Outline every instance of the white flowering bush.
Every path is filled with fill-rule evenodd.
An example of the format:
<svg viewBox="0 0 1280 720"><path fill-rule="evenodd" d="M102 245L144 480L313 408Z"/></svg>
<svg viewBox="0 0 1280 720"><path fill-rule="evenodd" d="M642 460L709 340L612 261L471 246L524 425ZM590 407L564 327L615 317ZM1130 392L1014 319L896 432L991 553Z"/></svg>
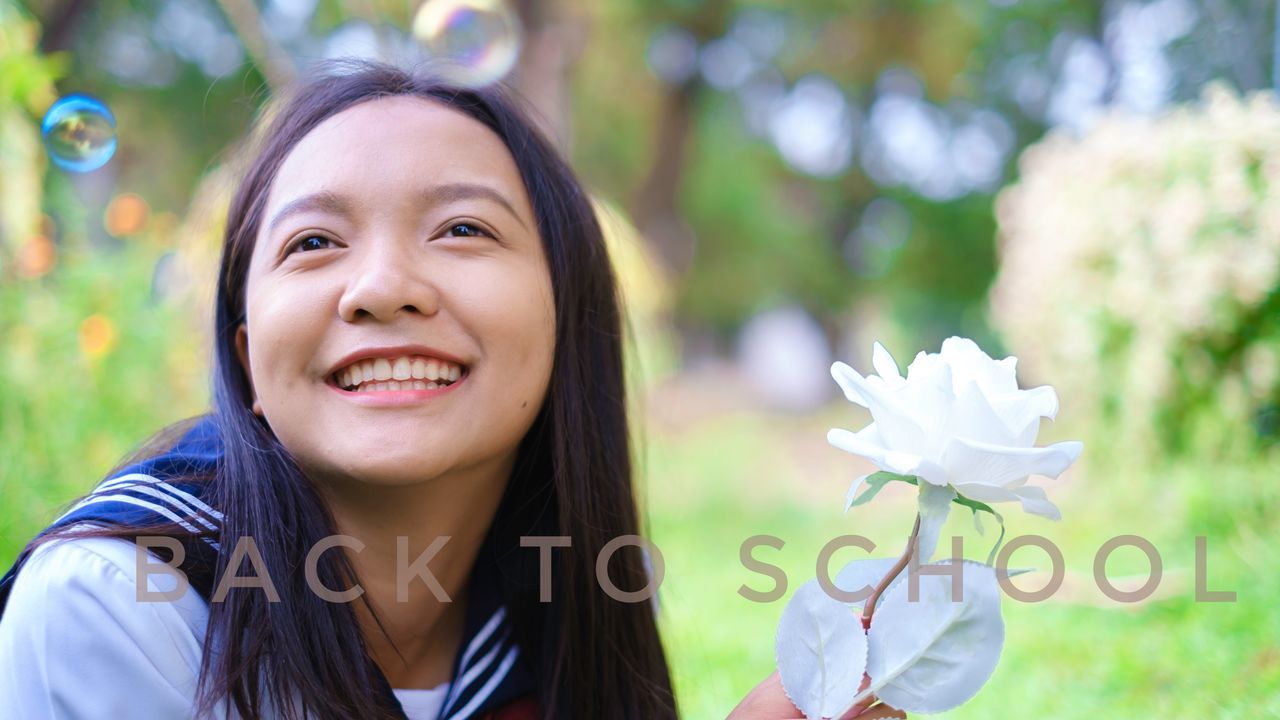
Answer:
<svg viewBox="0 0 1280 720"><path fill-rule="evenodd" d="M1184 448L1191 432L1213 427L1274 435L1274 410L1280 393L1280 129L1280 106L1269 92L1242 99L1215 85L1198 102L1156 119L1112 116L1080 139L1056 133L1026 150L1020 160L1021 180L1001 193L997 202L1001 263L991 296L993 321L1033 377L1050 377L1112 441L1159 451Z"/></svg>

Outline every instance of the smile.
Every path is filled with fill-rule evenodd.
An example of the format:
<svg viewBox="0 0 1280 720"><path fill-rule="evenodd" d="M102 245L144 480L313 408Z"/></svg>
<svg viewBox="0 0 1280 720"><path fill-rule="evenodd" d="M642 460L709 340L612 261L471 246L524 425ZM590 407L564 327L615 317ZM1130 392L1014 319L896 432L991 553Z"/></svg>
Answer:
<svg viewBox="0 0 1280 720"><path fill-rule="evenodd" d="M433 390L449 386L458 381L465 373L465 368L457 364L431 357L408 355L392 358L374 358L357 361L334 372L330 379L335 386L350 392L375 392L417 390Z"/></svg>

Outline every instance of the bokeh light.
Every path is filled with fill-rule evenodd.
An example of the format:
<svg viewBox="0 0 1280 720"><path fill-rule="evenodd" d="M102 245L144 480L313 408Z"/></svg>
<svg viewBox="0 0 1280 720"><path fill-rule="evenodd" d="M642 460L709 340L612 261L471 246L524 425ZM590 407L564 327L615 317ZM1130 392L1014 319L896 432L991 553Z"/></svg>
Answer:
<svg viewBox="0 0 1280 720"><path fill-rule="evenodd" d="M145 227L150 215L150 209L145 199L135 193L121 193L113 198L108 205L104 214L104 226L107 232L116 237L123 237L133 235L141 231Z"/></svg>
<svg viewBox="0 0 1280 720"><path fill-rule="evenodd" d="M161 255L157 260L152 273L151 286L151 302L165 302L178 296L190 285L190 278L183 264L179 253L175 251L170 251Z"/></svg>
<svg viewBox="0 0 1280 720"><path fill-rule="evenodd" d="M517 16L500 0L426 0L417 11L413 24L413 33L418 42L435 58L443 62L441 69L451 80L469 86L483 86L500 80L511 70L519 56L521 30Z"/></svg>
<svg viewBox="0 0 1280 720"><path fill-rule="evenodd" d="M85 356L92 360L102 357L113 348L116 340L117 332L114 323L104 315L94 313L82 321L79 330L79 343L81 350Z"/></svg>
<svg viewBox="0 0 1280 720"><path fill-rule="evenodd" d="M37 278L46 274L55 267L57 254L55 244L47 237L43 235L37 235L32 237L19 248L16 260L17 271L21 276L31 279Z"/></svg>
<svg viewBox="0 0 1280 720"><path fill-rule="evenodd" d="M62 97L51 106L43 118L41 129L45 145L52 160L60 168L74 172L88 172L100 168L110 160L117 148L116 123L114 116L104 103L84 95L75 94Z"/></svg>

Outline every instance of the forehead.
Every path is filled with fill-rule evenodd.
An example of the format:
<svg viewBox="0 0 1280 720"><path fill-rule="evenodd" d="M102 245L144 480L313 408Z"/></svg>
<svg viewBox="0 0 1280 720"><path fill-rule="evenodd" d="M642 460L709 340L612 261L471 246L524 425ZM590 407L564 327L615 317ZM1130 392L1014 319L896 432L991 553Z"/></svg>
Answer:
<svg viewBox="0 0 1280 720"><path fill-rule="evenodd" d="M422 187L447 182L471 182L491 185L516 200L517 208L528 214L530 210L516 163L501 138L477 120L437 102L419 97L395 96L366 101L338 113L319 124L292 148L273 181L267 207L274 208L300 195L319 191L340 192L364 197L390 199L398 189L407 194L418 192Z"/></svg>

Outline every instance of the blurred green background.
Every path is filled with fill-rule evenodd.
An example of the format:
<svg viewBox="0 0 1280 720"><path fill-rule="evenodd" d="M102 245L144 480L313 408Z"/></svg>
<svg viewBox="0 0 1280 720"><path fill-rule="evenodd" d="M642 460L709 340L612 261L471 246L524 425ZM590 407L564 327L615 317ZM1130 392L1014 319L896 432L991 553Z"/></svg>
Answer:
<svg viewBox="0 0 1280 720"><path fill-rule="evenodd" d="M826 368L837 358L868 370L872 341L881 340L903 363L954 333L975 338L991 355L1017 354L1022 385L1054 384L1063 410L1040 440L1084 439L1084 460L1046 488L1065 514L1060 524L1010 512L1010 534L1041 533L1062 548L1068 570L1065 588L1045 604L1004 603L1008 643L992 681L950 718L1280 718L1280 569L1274 551L1280 517L1280 110L1274 100L1277 16L1271 0L811 0L783 2L640 0L510 2L520 35L490 37L458 1L453 9L483 61L517 40L518 58L508 80L528 98L598 201L624 282L637 341L631 348L643 508L667 567L661 615L684 716L721 719L773 666L773 632L784 603L752 604L736 593L743 584L765 591L771 582L738 564L738 546L751 535L776 534L786 547L756 553L787 570L791 590L812 576L820 547L839 534L862 533L896 556L910 526L914 496L889 487L873 509L840 510L849 481L867 468L825 443L828 427L861 428L870 418L838 397ZM410 62L438 49L410 31L418 3L375 0L0 0L0 378L0 567L37 531L155 429L207 407L210 288L238 144L272 92L318 59L356 55ZM41 142L40 119L59 95L89 92L115 113L119 148L102 169L76 174L52 165ZM1162 554L1166 577L1152 599L1127 606L1104 599L1091 580L1095 551L1118 534L1147 536ZM1208 590L1235 590L1236 603L1195 603L1195 537L1208 538ZM1131 547L1112 556L1110 576L1144 575L1145 560ZM958 513L949 526L980 559L990 544ZM1014 562L1044 568L1044 557L1026 550Z"/></svg>

